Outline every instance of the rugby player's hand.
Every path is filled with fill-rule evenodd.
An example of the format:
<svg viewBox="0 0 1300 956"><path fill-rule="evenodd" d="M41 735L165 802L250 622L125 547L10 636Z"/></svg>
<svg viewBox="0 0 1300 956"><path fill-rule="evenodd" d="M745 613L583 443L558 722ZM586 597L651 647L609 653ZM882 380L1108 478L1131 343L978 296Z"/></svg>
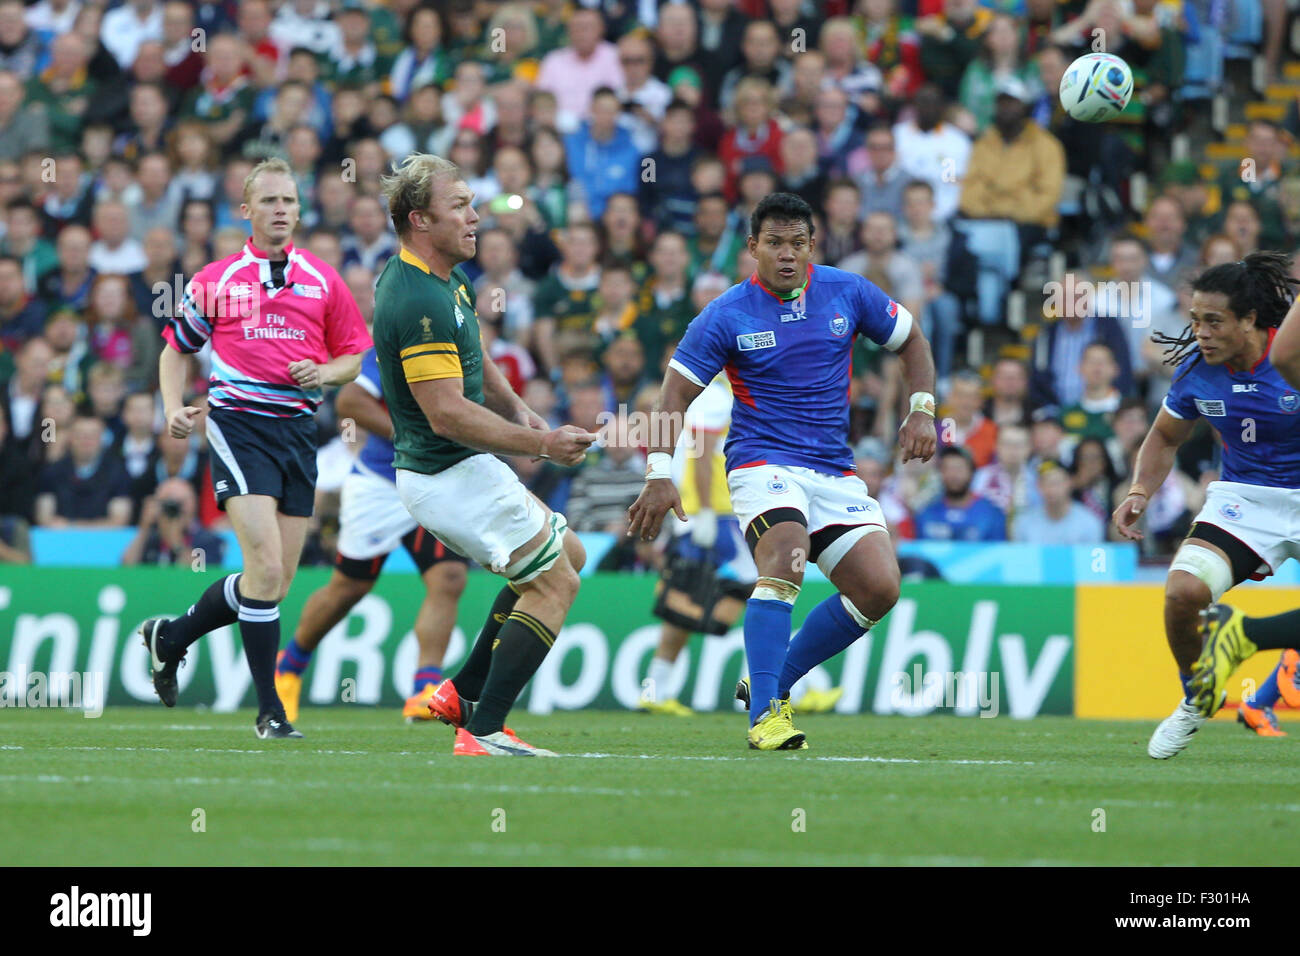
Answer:
<svg viewBox="0 0 1300 956"><path fill-rule="evenodd" d="M1147 503L1146 497L1140 494L1129 494L1115 511L1112 519L1120 535L1129 540L1138 541L1143 540L1143 534L1136 526L1137 522L1145 510Z"/></svg>
<svg viewBox="0 0 1300 956"><path fill-rule="evenodd" d="M541 457L554 461L558 464L565 466L577 465L585 458L589 446L599 438L599 434L591 433L574 425L566 425L548 432L542 439Z"/></svg>
<svg viewBox="0 0 1300 956"><path fill-rule="evenodd" d="M679 493L673 481L668 478L648 479L637 499L628 511L629 522L627 536L638 536L644 541L652 541L658 537L667 511L673 511L681 521L686 520Z"/></svg>
<svg viewBox="0 0 1300 956"><path fill-rule="evenodd" d="M288 364L287 369L295 381L301 388L310 390L322 387L323 383L323 376L320 365L310 360L300 360Z"/></svg>
<svg viewBox="0 0 1300 956"><path fill-rule="evenodd" d="M528 428L541 431L548 431L550 427L547 421L535 412L526 406L522 406L518 411L515 418L516 423Z"/></svg>
<svg viewBox="0 0 1300 956"><path fill-rule="evenodd" d="M202 413L202 409L192 406L185 406L167 415L168 429L171 436L178 439L189 437L195 425L195 418Z"/></svg>
<svg viewBox="0 0 1300 956"><path fill-rule="evenodd" d="M907 416L899 430L899 444L903 462L917 459L927 463L935 454L937 443L937 437L934 417L919 411L914 411Z"/></svg>

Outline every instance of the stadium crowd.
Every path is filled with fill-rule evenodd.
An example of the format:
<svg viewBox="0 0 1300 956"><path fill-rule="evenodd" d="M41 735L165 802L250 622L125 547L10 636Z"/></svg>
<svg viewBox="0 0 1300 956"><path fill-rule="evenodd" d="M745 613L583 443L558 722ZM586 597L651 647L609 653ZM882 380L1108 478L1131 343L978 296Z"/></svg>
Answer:
<svg viewBox="0 0 1300 956"><path fill-rule="evenodd" d="M488 350L532 408L554 421L617 430L650 407L674 344L702 305L755 269L745 245L750 209L775 189L798 193L816 209L817 261L862 273L921 318L937 359L941 453L929 464L895 462L895 434L906 397L888 353L859 345L851 374L852 433L859 470L900 538L1076 544L1108 540L1107 520L1171 376L1151 333L1180 334L1196 270L1263 248L1294 251L1299 190L1288 148L1300 116L1250 122L1246 144L1256 175L1243 178L1235 160L1216 178L1169 148L1177 133L1202 143L1211 95L1245 98L1251 57L1279 76L1285 3L1270 0L754 0L541 2L299 0L219 2L0 0L0 560L29 560L28 527L136 527L124 563L177 561L224 524L213 499L202 436L175 440L163 429L156 389L161 326L198 267L237 252L249 233L239 211L244 177L259 158L281 156L294 168L302 207L298 242L338 268L369 320L375 277L398 248L378 177L414 150L446 155L463 169L482 218L472 275ZM622 531L645 468L640 450L614 441L576 470L516 459L523 480L580 531ZM1067 64L1091 48L1098 28L1136 73L1134 102L1116 123L1091 127L1064 116L1055 93ZM1171 554L1217 472L1219 451L1208 430L1188 446L1149 510L1146 557ZM326 406L319 417L320 487L306 564L330 561L339 486L361 437ZM605 568L643 569L654 555L631 544L610 551ZM1029 322L1009 322L1009 301L1025 295ZM206 389L203 352L192 362L194 395Z"/></svg>

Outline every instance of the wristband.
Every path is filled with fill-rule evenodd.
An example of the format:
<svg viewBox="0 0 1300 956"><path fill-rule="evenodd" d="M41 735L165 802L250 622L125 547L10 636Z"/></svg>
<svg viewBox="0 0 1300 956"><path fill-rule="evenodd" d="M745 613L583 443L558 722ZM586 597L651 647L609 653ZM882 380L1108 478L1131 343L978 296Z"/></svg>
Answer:
<svg viewBox="0 0 1300 956"><path fill-rule="evenodd" d="M910 406L909 413L919 411L932 417L935 417L935 402L934 397L931 393L925 392L914 392L910 398Z"/></svg>
<svg viewBox="0 0 1300 956"><path fill-rule="evenodd" d="M1138 483L1131 484L1131 486L1126 496L1138 495L1149 500L1150 496L1144 486Z"/></svg>
<svg viewBox="0 0 1300 956"><path fill-rule="evenodd" d="M662 452L650 452L647 458L646 480L663 479L671 479L671 467L672 455Z"/></svg>

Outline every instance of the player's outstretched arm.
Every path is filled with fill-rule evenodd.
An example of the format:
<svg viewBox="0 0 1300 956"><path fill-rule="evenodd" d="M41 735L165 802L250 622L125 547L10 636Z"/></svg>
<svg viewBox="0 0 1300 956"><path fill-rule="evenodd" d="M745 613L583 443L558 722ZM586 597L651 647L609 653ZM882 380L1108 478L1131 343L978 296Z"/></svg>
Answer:
<svg viewBox="0 0 1300 956"><path fill-rule="evenodd" d="M913 322L910 332L896 353L901 361L904 378L910 396L908 413L899 430L899 447L904 462L914 459L929 461L936 451L937 438L934 420L935 412L933 391L935 386L935 369L931 350L918 322Z"/></svg>
<svg viewBox="0 0 1300 956"><path fill-rule="evenodd" d="M1194 421L1176 418L1162 407L1140 448L1136 459L1133 478L1129 493L1113 513L1113 520L1118 531L1125 538L1136 541L1142 539L1143 533L1136 528L1136 524L1149 502L1151 496L1163 483L1173 466L1177 450L1189 437L1194 427Z"/></svg>
<svg viewBox="0 0 1300 956"><path fill-rule="evenodd" d="M1290 307L1274 339L1269 356L1271 363L1285 381L1293 387L1300 389L1300 299L1297 299Z"/></svg>
<svg viewBox="0 0 1300 956"><path fill-rule="evenodd" d="M458 443L490 453L548 458L561 465L575 465L585 457L588 447L600 436L570 425L544 432L507 421L485 407L464 397L462 377L409 382L410 390L435 433Z"/></svg>
<svg viewBox="0 0 1300 956"><path fill-rule="evenodd" d="M703 386L691 381L671 366L666 373L660 396L655 406L650 431L651 438L647 466L646 482L636 501L629 509L628 536L638 536L647 542L658 537L666 513L671 509L681 521L686 518L677 489L670 476L671 457L680 433L687 408L703 390Z"/></svg>
<svg viewBox="0 0 1300 956"><path fill-rule="evenodd" d="M391 418L384 404L355 382L349 382L340 389L336 401L336 410L339 420L351 419L369 433L390 441L394 435Z"/></svg>

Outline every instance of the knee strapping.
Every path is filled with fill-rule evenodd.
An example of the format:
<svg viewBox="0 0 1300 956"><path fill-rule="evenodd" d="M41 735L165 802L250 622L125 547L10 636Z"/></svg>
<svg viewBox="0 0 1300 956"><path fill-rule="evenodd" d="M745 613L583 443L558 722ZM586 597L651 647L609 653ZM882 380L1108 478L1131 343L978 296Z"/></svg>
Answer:
<svg viewBox="0 0 1300 956"><path fill-rule="evenodd" d="M779 578L760 576L753 591L752 599L781 601L790 605L794 604L800 590L800 585Z"/></svg>
<svg viewBox="0 0 1300 956"><path fill-rule="evenodd" d="M513 585L523 584L534 579L551 568L563 553L563 539L568 526L564 515L553 511L549 519L550 533L545 542L536 549L512 563L502 571Z"/></svg>
<svg viewBox="0 0 1300 956"><path fill-rule="evenodd" d="M1180 549L1170 567L1170 571L1179 570L1189 573L1205 583L1210 590L1211 600L1216 602L1235 584L1231 567L1225 559L1215 552L1197 545L1185 544Z"/></svg>

